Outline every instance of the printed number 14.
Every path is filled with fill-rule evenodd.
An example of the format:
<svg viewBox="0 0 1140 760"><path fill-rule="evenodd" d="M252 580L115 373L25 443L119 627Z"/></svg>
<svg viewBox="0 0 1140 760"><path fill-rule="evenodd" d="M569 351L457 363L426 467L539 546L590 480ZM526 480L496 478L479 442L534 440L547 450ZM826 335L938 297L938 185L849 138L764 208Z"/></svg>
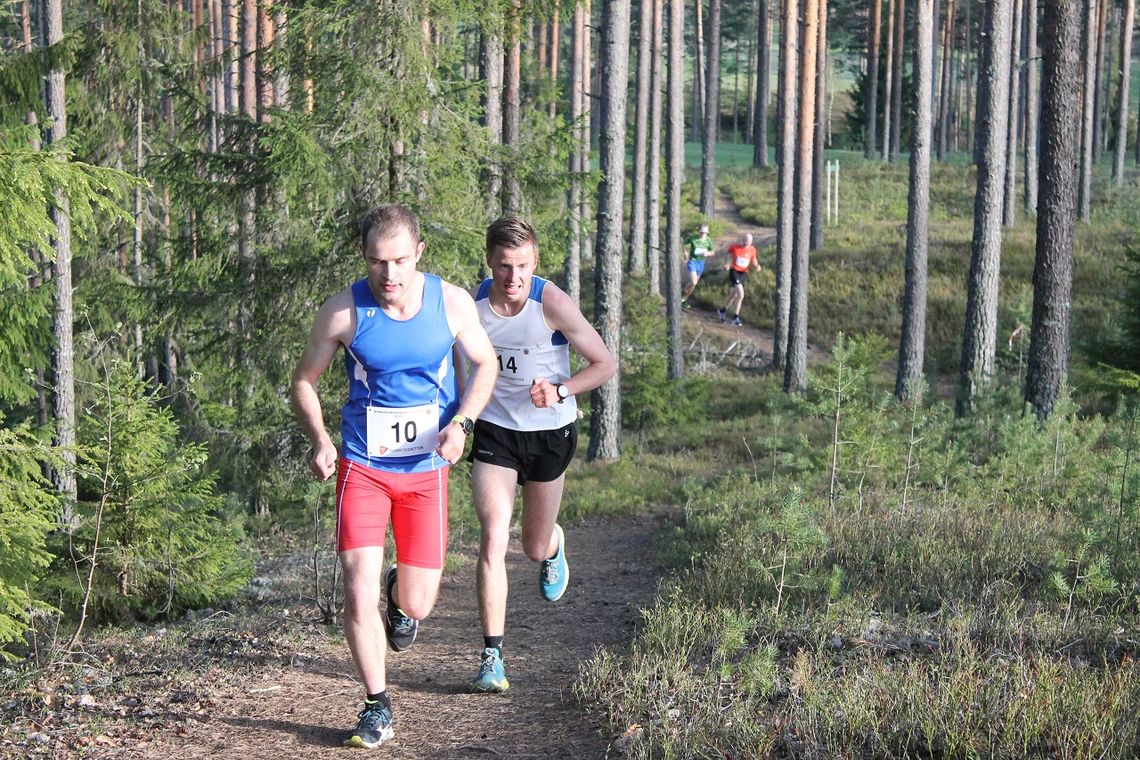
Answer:
<svg viewBox="0 0 1140 760"><path fill-rule="evenodd" d="M499 365L499 371L503 373L504 369L509 371L513 374L517 373L517 366L515 357L513 356L508 357L504 368L504 364L502 355L498 355L497 357Z"/></svg>

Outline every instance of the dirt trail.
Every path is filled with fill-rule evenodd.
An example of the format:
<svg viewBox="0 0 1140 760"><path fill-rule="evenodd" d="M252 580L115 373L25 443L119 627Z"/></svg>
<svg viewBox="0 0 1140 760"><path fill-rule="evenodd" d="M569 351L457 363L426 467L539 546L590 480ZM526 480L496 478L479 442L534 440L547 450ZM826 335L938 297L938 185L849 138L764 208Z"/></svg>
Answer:
<svg viewBox="0 0 1140 760"><path fill-rule="evenodd" d="M467 694L467 685L476 672L481 641L474 592L474 547L461 548L461 568L445 573L435 613L423 623L416 645L404 653L389 654L389 688L396 719L396 737L367 756L410 758L604 758L612 755L611 743L572 700L571 685L580 664L599 648L629 641L639 610L650 602L660 574L650 555L650 543L659 526L657 517L631 516L567 526L567 555L571 569L571 585L562 600L551 605L539 597L536 566L523 556L515 540L508 558L510 589L508 628L504 651L511 688L505 695ZM353 724L362 696L343 637L331 636L318 642L302 641L291 666L258 669L242 682L213 688L204 715L189 709L181 716L173 703L161 717L177 731L145 731L145 745L122 743L104 756L142 758L244 758L261 753L274 757L345 757L354 752L339 745Z"/></svg>

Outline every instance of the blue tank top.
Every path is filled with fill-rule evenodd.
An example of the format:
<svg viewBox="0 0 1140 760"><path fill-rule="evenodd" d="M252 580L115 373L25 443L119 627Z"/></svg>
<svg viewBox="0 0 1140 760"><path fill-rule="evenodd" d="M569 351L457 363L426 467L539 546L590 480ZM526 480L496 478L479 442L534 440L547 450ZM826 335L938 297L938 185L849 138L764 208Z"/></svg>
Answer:
<svg viewBox="0 0 1140 760"><path fill-rule="evenodd" d="M349 387L348 400L342 408L342 457L384 471L408 473L431 471L446 466L446 462L435 454L438 430L450 422L458 407L458 393L452 357L454 338L448 325L440 277L424 273L423 301L420 309L411 319L400 321L386 315L375 299L365 278L351 287L356 313L356 330L351 344L345 348L345 365Z"/></svg>

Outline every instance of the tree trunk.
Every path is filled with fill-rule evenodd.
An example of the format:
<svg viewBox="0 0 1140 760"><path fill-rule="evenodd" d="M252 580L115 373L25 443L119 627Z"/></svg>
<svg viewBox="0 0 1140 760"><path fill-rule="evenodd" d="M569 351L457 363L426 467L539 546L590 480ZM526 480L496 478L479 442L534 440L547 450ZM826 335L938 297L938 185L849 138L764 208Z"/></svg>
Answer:
<svg viewBox="0 0 1140 760"><path fill-rule="evenodd" d="M773 336L773 367L785 369L788 348L792 260L795 240L794 213L795 114L797 110L798 46L796 31L799 0L782 0L780 56L779 114L777 120L778 187L777 194L777 236L775 266L776 285Z"/></svg>
<svg viewBox="0 0 1140 760"><path fill-rule="evenodd" d="M648 152L647 233L646 251L648 260L649 292L659 297L661 293L661 237L660 228L661 206L661 179L660 175L661 159L662 104L663 94L661 79L662 71L663 19L664 10L663 0L653 0L653 24L651 54L649 148Z"/></svg>
<svg viewBox="0 0 1140 760"><path fill-rule="evenodd" d="M558 82L560 59L561 26L560 21L560 11L555 7L550 26L549 75L551 86L551 95L548 107L548 117L552 120L556 119L558 98Z"/></svg>
<svg viewBox="0 0 1140 760"><path fill-rule="evenodd" d="M1037 214L1038 168L1039 88L1038 61L1037 0L1025 0L1027 61L1026 66L1026 124L1024 152L1025 156L1025 211L1032 216Z"/></svg>
<svg viewBox="0 0 1140 760"><path fill-rule="evenodd" d="M504 69L503 85L504 95L503 142L507 157L503 172L503 208L508 213L520 211L520 190L516 168L520 137L521 105L520 101L521 71L521 32L518 0L514 0L510 6L508 20L508 36Z"/></svg>
<svg viewBox="0 0 1140 760"><path fill-rule="evenodd" d="M715 215L716 181L716 147L718 139L720 107L719 100L721 0L709 0L709 18L705 90L706 94L703 132L700 210L703 218L710 219Z"/></svg>
<svg viewBox="0 0 1140 760"><path fill-rule="evenodd" d="M502 94L503 54L500 37L495 33L489 33L485 29L481 39L480 56L480 75L484 82L483 105L483 124L487 131L490 153L484 169L485 207L485 214L488 219L496 219L500 214L500 198L502 179L499 150L502 143Z"/></svg>
<svg viewBox="0 0 1140 760"><path fill-rule="evenodd" d="M768 150L768 105L770 93L770 73L771 33L768 0L759 0L758 23L757 90L753 121L753 168L769 168Z"/></svg>
<svg viewBox="0 0 1140 760"><path fill-rule="evenodd" d="M894 27L895 40L894 45L893 77L895 84L891 94L891 121L889 162L898 162L901 146L902 97L905 50L905 0L897 0L896 5L896 15Z"/></svg>
<svg viewBox="0 0 1140 760"><path fill-rule="evenodd" d="M910 179L908 210L905 285L903 315L895 393L900 401L907 401L916 390L923 373L926 306L932 116L931 112L933 67L930 52L933 45L932 16L932 0L917 0L916 6L914 44L914 70L915 74L914 111L909 169Z"/></svg>
<svg viewBox="0 0 1140 760"><path fill-rule="evenodd" d="M52 277L54 286L53 333L55 345L52 357L53 385L53 414L55 422L54 444L60 459L60 466L52 473L54 486L66 501L59 513L59 523L69 530L75 525L74 503L77 497L76 467L76 415L73 331L74 314L72 273L71 228L68 197L58 188L55 192L55 202L49 212L56 229L53 243L55 258L52 268ZM46 111L51 118L51 124L44 134L45 148L61 143L67 135L67 116L65 96L65 74L62 68L53 68L47 72L44 90ZM49 48L63 41L62 0L42 0L40 11L43 44Z"/></svg>
<svg viewBox="0 0 1140 760"><path fill-rule="evenodd" d="M666 190L665 290L667 324L668 373L669 379L678 379L684 376L684 368L681 320L681 222L682 189L684 178L684 85L683 80L684 0L669 0L669 29L667 83L668 94L666 163L667 167Z"/></svg>
<svg viewBox="0 0 1140 760"><path fill-rule="evenodd" d="M1023 0L1014 0L1011 28L1011 47L1007 143L1007 158L1003 207L1003 224L1010 227L1016 222L1017 152L1019 105L1020 64L1022 9Z"/></svg>
<svg viewBox="0 0 1140 760"><path fill-rule="evenodd" d="M568 199L569 247L564 264L565 291L575 304L580 304L580 277L582 238L582 190L583 152L586 148L583 143L583 43L586 32L585 11L581 1L574 4L570 72L570 115L572 144L569 161L570 183Z"/></svg>
<svg viewBox="0 0 1140 760"><path fill-rule="evenodd" d="M1070 0L1044 0L1043 37L1043 75L1041 133L1041 169L1034 277L1034 300L1026 383L1026 400L1042 418L1050 414L1067 374L1075 212L1076 123L1080 40L1080 6Z"/></svg>
<svg viewBox="0 0 1140 760"><path fill-rule="evenodd" d="M788 347L785 367L784 388L787 393L800 393L807 385L806 367L808 312L808 270L810 243L811 202L816 98L816 65L819 36L818 27L822 0L807 0L803 15L802 50L800 58L799 94L796 147L794 224L795 228L795 242L792 260Z"/></svg>
<svg viewBox="0 0 1140 760"><path fill-rule="evenodd" d="M1082 81L1083 103L1080 131L1081 150L1080 167L1080 176L1078 188L1078 212L1080 219L1086 223L1091 222L1091 179L1094 150L1094 112L1096 81L1095 71L1097 0L1086 0L1085 5L1083 34L1084 72Z"/></svg>
<svg viewBox="0 0 1140 760"><path fill-rule="evenodd" d="M593 85L594 80L591 48L592 22L592 7L591 0L585 0L582 42L582 112L581 123L582 151L580 155L580 172L584 182L591 175L593 132L591 127L594 110L593 105L594 94ZM592 252L589 222L591 217L590 208L590 199L593 193L590 187L584 186L580 199L579 216L583 231L581 237L580 260L588 260Z"/></svg>
<svg viewBox="0 0 1140 760"><path fill-rule="evenodd" d="M882 0L871 0L870 21L868 33L868 56L867 71L868 83L865 110L865 158L870 159L876 155L876 139L878 100L879 50L881 31Z"/></svg>
<svg viewBox="0 0 1140 760"><path fill-rule="evenodd" d="M745 119L744 134L744 142L755 145L754 139L755 133L754 123L755 117L755 94L756 90L754 86L755 75L757 71L756 62L757 49L759 45L758 35L760 30L760 26L758 22L756 29L748 34L748 49L745 57L746 65ZM760 4L756 0L752 0L754 8Z"/></svg>
<svg viewBox="0 0 1140 760"><path fill-rule="evenodd" d="M628 84L628 64L630 0L608 0L604 5L601 62L603 72L600 145L600 166L602 177L598 192L597 235L595 263L595 321L600 335L619 365L619 373L591 393L592 411L588 460L614 460L620 457L621 407L620 384L623 259L624 248L622 243L625 171L626 113L626 92Z"/></svg>
<svg viewBox="0 0 1140 760"><path fill-rule="evenodd" d="M891 121L892 115L891 105L893 86L895 48L894 44L895 6L903 0L887 0L887 45L885 65L885 77L883 99L883 121L881 141L881 160L885 162L889 160L890 152Z"/></svg>
<svg viewBox="0 0 1140 760"><path fill-rule="evenodd" d="M826 128L825 115L827 64L828 57L827 42L827 0L820 0L816 78L816 99L812 177L812 194L810 250L817 251L823 247L823 193L824 171L824 140Z"/></svg>
<svg viewBox="0 0 1140 760"><path fill-rule="evenodd" d="M268 61L276 38L276 27L273 15L273 0L260 0L257 5L258 11L258 50L259 54L257 60L259 115L260 121L264 122L270 120L269 111L276 103L276 92L274 81L276 76Z"/></svg>
<svg viewBox="0 0 1140 760"><path fill-rule="evenodd" d="M946 8L947 17L943 25L941 45L942 49L941 63L939 72L940 86L937 114L938 120L937 158L940 163L945 160L949 145L950 120L952 83L953 53L953 44L955 29L955 7L954 0L948 0Z"/></svg>
<svg viewBox="0 0 1140 760"><path fill-rule="evenodd" d="M652 30L653 0L640 0L639 12L635 122L635 132L633 152L633 176L631 206L629 259L626 270L634 277L644 277L646 268L646 248L645 244L646 222L647 147L648 127L650 49Z"/></svg>
<svg viewBox="0 0 1140 760"><path fill-rule="evenodd" d="M973 31L972 14L973 0L967 0L966 4L964 55L966 67L965 76L966 80L965 93L965 123L966 151L973 153L974 121L972 117L975 111L974 87L973 54L972 29Z"/></svg>
<svg viewBox="0 0 1140 760"><path fill-rule="evenodd" d="M258 100L256 69L257 61L257 37L258 25L257 0L243 0L242 5L241 68L241 109L244 116L252 121L256 121Z"/></svg>
<svg viewBox="0 0 1140 760"><path fill-rule="evenodd" d="M1132 53L1132 37L1135 14L1135 0L1126 0L1122 25L1121 48L1121 76L1118 94L1115 149L1114 153L1113 176L1118 187L1124 187L1124 166L1128 129L1131 57Z"/></svg>
<svg viewBox="0 0 1140 760"><path fill-rule="evenodd" d="M739 70L740 52L739 39L734 45L734 69L733 92L732 119L732 130L733 128L732 140L735 144L739 142Z"/></svg>
<svg viewBox="0 0 1140 760"><path fill-rule="evenodd" d="M1101 160L1103 132L1102 125L1102 115L1105 110L1105 100L1103 88L1108 77L1105 62L1108 48L1106 31L1108 6L1111 0L1100 0L1098 6L1098 14L1094 33L1095 37L1096 55L1094 67L1094 86L1092 139L1093 145L1092 162L1093 166Z"/></svg>
<svg viewBox="0 0 1140 760"><path fill-rule="evenodd" d="M977 186L974 209L974 227L960 371L960 391L957 406L960 416L971 410L978 394L992 376L996 345L997 307L1002 232L1001 223L1007 140L1011 9L1012 0L993 0L986 14L983 65L979 78L979 101L981 108L977 125Z"/></svg>
<svg viewBox="0 0 1140 760"><path fill-rule="evenodd" d="M690 142L700 142L704 119L705 97L704 93L705 67L703 50L705 44L704 35L703 0L694 0L695 7L693 70L691 130Z"/></svg>

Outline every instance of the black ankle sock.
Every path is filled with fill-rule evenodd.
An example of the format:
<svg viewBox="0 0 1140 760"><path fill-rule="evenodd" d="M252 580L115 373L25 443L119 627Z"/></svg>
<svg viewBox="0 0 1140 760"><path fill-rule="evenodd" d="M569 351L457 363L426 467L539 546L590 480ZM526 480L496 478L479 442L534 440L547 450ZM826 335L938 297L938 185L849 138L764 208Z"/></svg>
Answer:
<svg viewBox="0 0 1140 760"><path fill-rule="evenodd" d="M391 707L389 695L386 690L384 690L378 693L366 695L366 704L371 704L379 702L384 708L390 709Z"/></svg>
<svg viewBox="0 0 1140 760"><path fill-rule="evenodd" d="M499 652L500 658L502 655L502 650L503 636L484 636L484 644L485 648L494 648Z"/></svg>

